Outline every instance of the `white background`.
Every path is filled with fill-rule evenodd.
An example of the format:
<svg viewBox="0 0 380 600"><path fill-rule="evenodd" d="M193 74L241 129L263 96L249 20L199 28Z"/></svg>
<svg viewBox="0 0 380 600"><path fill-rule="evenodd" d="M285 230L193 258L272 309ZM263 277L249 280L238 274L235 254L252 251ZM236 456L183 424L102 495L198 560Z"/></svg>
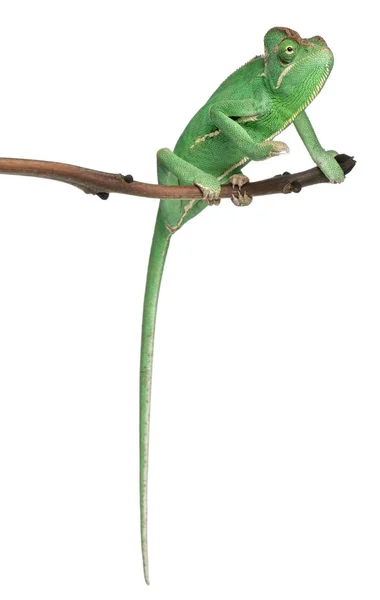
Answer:
<svg viewBox="0 0 380 600"><path fill-rule="evenodd" d="M159 306L154 376L149 497L150 589L143 582L139 541L138 486L138 370L141 314L145 275L157 201L113 194L107 202L58 182L2 175L0 179L0 595L3 600L48 599L205 599L222 597L267 600L379 598L380 520L380 444L379 319L380 208L375 157L379 130L374 95L379 59L374 17L365 1L349 9L336 2L241 2L228 5L195 0L187 4L171 2L41 2L8 2L1 10L1 155L61 161L113 172L131 173L140 181L155 182L155 150L173 145L189 119L228 74L263 50L263 36L272 25L294 27L302 36L323 35L335 53L335 68L324 89L308 111L323 146L356 156L358 164L342 185L320 185L292 195L257 198L248 209L238 209L228 201L203 212L172 239ZM246 168L252 180L313 166L293 127L279 137L291 147L291 154Z"/></svg>

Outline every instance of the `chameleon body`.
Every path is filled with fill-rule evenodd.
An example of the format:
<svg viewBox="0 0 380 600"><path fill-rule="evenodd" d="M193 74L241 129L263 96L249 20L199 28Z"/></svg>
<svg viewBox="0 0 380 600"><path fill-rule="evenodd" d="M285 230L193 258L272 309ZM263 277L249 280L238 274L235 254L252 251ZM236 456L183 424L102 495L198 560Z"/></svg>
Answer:
<svg viewBox="0 0 380 600"><path fill-rule="evenodd" d="M239 189L248 179L240 171L251 160L259 161L288 151L286 144L273 139L293 122L312 159L332 183L343 182L344 174L334 157L336 153L322 148L304 110L321 90L333 67L333 54L323 39L318 36L303 40L296 31L278 26L269 30L264 39L265 53L252 59L228 77L190 121L177 142L173 152L166 148L157 152L158 183L173 185L197 185L203 193L203 199L160 200L149 262L144 303L142 333L140 385L140 504L142 553L145 580L149 585L147 538L147 487L152 366L156 312L162 274L171 236L187 222L210 204L217 204L221 184L231 182L238 190L231 200L238 205L247 205L251 199Z"/></svg>

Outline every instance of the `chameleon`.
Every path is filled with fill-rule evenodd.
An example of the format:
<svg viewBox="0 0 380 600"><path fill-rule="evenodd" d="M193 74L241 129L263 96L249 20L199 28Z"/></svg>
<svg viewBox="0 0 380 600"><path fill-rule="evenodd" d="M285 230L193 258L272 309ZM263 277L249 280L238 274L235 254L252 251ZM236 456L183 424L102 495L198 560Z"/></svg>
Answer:
<svg viewBox="0 0 380 600"><path fill-rule="evenodd" d="M157 175L159 184L174 185L196 185L201 191L202 199L160 200L150 253L144 299L140 367L140 522L142 557L145 581L149 585L147 522L147 496L150 416L153 354L157 305L163 271L171 237L187 222L208 206L220 204L220 186L228 182L232 185L232 202L238 206L248 206L253 198L243 190L248 180L241 169L251 161L259 161L288 152L288 147L284 142L273 140L292 123L313 160L332 184L344 181L344 173L335 158L337 152L323 150L305 110L322 89L333 68L334 60L332 52L322 37L303 38L294 30L284 27L273 27L264 35L264 54L256 56L226 78L190 121L179 138L173 150L162 148L157 153Z"/></svg>

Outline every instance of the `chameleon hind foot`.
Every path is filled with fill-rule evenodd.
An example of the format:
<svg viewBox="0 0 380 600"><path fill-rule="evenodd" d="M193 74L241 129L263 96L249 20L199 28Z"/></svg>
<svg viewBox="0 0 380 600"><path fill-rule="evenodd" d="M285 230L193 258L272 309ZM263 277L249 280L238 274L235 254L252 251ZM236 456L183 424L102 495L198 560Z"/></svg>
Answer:
<svg viewBox="0 0 380 600"><path fill-rule="evenodd" d="M213 186L205 185L199 182L194 182L197 187L201 190L203 196L203 200L210 206L214 205L216 206L220 204L220 185Z"/></svg>
<svg viewBox="0 0 380 600"><path fill-rule="evenodd" d="M335 159L335 156L338 154L333 150L324 151L315 161L317 165L328 179L330 183L340 183L344 181L345 177L344 173L340 165Z"/></svg>
<svg viewBox="0 0 380 600"><path fill-rule="evenodd" d="M244 194L241 193L241 187L249 182L249 178L242 174L236 174L229 177L229 182L232 186L233 190L234 190L232 195L231 200L235 206L247 206L251 204L252 200L252 196L248 194L244 191ZM238 190L235 193L235 187L238 186Z"/></svg>

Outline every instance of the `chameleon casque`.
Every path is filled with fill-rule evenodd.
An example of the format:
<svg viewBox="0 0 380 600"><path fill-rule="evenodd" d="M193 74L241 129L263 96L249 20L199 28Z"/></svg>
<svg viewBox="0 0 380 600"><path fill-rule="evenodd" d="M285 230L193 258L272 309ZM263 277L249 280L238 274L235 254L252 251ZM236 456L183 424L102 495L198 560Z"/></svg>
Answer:
<svg viewBox="0 0 380 600"><path fill-rule="evenodd" d="M166 148L159 150L157 154L158 181L162 184L177 185L195 184L202 191L203 199L160 200L149 261L144 303L142 333L140 382L140 499L141 541L145 581L149 585L147 534L147 488L152 367L156 313L160 284L166 256L172 235L188 221L209 205L219 203L220 185L230 182L234 189L232 201L239 206L248 205L252 199L241 187L249 181L240 170L252 160L258 161L288 152L287 144L273 139L293 122L313 161L332 183L344 181L344 173L334 157L336 152L323 150L304 110L324 86L333 66L333 54L321 36L304 39L295 31L284 27L274 27L267 32L264 39L265 54L254 58L230 75L218 88L191 120L180 137L173 152Z"/></svg>

